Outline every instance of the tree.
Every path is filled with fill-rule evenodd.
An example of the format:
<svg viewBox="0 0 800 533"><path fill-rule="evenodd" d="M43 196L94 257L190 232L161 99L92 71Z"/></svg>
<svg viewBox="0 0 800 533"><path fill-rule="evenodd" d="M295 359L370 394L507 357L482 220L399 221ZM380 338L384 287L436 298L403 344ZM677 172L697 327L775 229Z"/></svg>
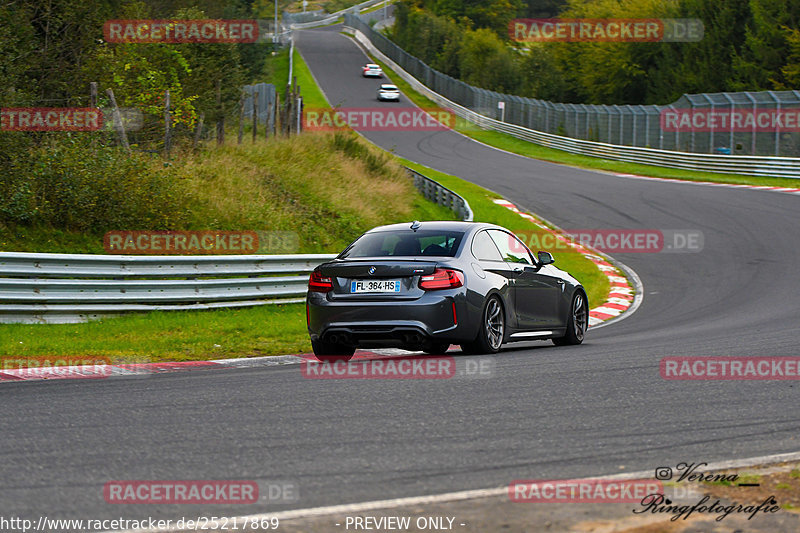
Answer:
<svg viewBox="0 0 800 533"><path fill-rule="evenodd" d="M652 72L662 67L661 62L666 43L642 42L558 42L547 43L556 59L556 63L570 89L569 94L574 96L577 102L599 104L638 104L646 102L651 89L649 77ZM570 0L561 18L609 19L618 18L641 19L674 17L677 12L675 4L665 4L660 0L599 0L591 2L584 0Z"/></svg>
<svg viewBox="0 0 800 533"><path fill-rule="evenodd" d="M396 43L410 54L420 59L430 66L446 74L456 77L460 76L458 57L458 51L461 47L464 31L463 27L450 18L437 15L425 10L400 2L397 8L398 12L393 37Z"/></svg>
<svg viewBox="0 0 800 533"><path fill-rule="evenodd" d="M520 67L523 80L521 86L520 95L558 102L568 102L576 100L575 94L570 89L563 73L559 67L557 59L553 53L553 48L543 43L531 43L528 51L524 53L520 62Z"/></svg>
<svg viewBox="0 0 800 533"><path fill-rule="evenodd" d="M483 28L466 32L464 36L459 54L461 75L462 80L472 85L500 92L513 93L520 90L522 79L515 52L507 46L490 29Z"/></svg>
<svg viewBox="0 0 800 533"><path fill-rule="evenodd" d="M566 5L566 0L527 0L524 14L526 18L555 18L560 14Z"/></svg>
<svg viewBox="0 0 800 533"><path fill-rule="evenodd" d="M787 35L787 42L789 50L785 65L780 69L783 76L783 82L776 87L781 90L800 89L800 30L786 27Z"/></svg>
<svg viewBox="0 0 800 533"><path fill-rule="evenodd" d="M750 0L749 5L751 17L746 26L744 44L734 57L733 86L740 90L767 90L787 86L787 80L783 72L790 54L790 38L800 22L800 4L792 0Z"/></svg>

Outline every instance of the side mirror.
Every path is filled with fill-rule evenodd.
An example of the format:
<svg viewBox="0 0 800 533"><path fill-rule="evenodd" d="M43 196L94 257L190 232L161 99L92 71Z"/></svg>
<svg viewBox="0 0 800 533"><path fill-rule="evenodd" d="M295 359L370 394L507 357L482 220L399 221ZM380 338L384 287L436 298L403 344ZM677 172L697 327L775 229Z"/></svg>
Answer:
<svg viewBox="0 0 800 533"><path fill-rule="evenodd" d="M538 251L537 256L538 260L541 265L546 265L554 263L554 259L550 252L543 251Z"/></svg>

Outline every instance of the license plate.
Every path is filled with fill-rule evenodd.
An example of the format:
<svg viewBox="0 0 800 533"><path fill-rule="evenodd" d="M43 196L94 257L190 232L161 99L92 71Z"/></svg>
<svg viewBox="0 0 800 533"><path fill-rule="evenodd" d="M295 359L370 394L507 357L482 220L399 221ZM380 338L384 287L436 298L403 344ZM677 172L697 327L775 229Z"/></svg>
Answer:
<svg viewBox="0 0 800 533"><path fill-rule="evenodd" d="M400 292L401 286L401 280L355 280L351 282L351 293L395 293Z"/></svg>

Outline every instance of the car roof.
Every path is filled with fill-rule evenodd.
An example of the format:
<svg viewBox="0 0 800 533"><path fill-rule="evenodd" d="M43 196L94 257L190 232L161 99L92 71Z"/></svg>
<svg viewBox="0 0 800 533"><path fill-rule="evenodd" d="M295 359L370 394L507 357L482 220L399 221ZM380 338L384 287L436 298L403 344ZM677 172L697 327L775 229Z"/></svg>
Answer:
<svg viewBox="0 0 800 533"><path fill-rule="evenodd" d="M420 221L418 229L430 231L477 231L481 229L488 228L505 229L500 226L488 223L478 222L456 221ZM367 233L388 231L411 230L412 221L408 222L379 226L368 231Z"/></svg>
<svg viewBox="0 0 800 533"><path fill-rule="evenodd" d="M370 68L380 68L380 66L376 64L369 64L369 63L365 65Z"/></svg>

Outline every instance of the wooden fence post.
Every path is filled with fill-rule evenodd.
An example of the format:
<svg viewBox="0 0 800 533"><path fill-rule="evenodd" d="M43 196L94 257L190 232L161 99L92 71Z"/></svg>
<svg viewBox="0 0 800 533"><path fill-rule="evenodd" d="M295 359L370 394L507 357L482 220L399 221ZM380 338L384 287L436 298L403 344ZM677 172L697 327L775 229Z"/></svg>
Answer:
<svg viewBox="0 0 800 533"><path fill-rule="evenodd" d="M300 87L298 84L296 87L295 99L296 97L296 134L299 134L301 132L302 124L302 109L303 103L302 98L300 94Z"/></svg>
<svg viewBox="0 0 800 533"><path fill-rule="evenodd" d="M165 129L164 143L165 149L165 154L168 159L170 153L171 133L171 124L170 101L170 93L168 89L165 92L164 117Z"/></svg>
<svg viewBox="0 0 800 533"><path fill-rule="evenodd" d="M280 115L279 117L281 107L280 104L280 96L277 89L275 93L275 98L273 114L273 135L277 137L280 128L282 124L280 122Z"/></svg>
<svg viewBox="0 0 800 533"><path fill-rule="evenodd" d="M90 90L89 103L89 107L93 109L97 109L97 82L90 82ZM97 137L93 136L91 142L92 147L95 147L96 143L96 138Z"/></svg>
<svg viewBox="0 0 800 533"><path fill-rule="evenodd" d="M244 119L245 97L245 91L243 90L240 97L239 114L239 128L238 133L237 144L241 144L243 139Z"/></svg>
<svg viewBox="0 0 800 533"><path fill-rule="evenodd" d="M114 94L112 89L108 88L106 92L111 102L113 110L113 114L114 126L118 133L123 146L128 152L130 155L131 150L124 127Z"/></svg>
<svg viewBox="0 0 800 533"><path fill-rule="evenodd" d="M255 143L257 135L258 106L257 101L259 93L255 90L253 93L253 104L252 108L253 116L253 123L252 142Z"/></svg>
<svg viewBox="0 0 800 533"><path fill-rule="evenodd" d="M196 149L200 138L203 126L204 118L204 112L201 112L198 121L195 132L193 144L193 149Z"/></svg>
<svg viewBox="0 0 800 533"><path fill-rule="evenodd" d="M267 98L267 105L265 108L265 139L269 139L270 131L270 121L271 123L270 111L272 106L271 99ZM270 92L267 92L267 96L270 97Z"/></svg>
<svg viewBox="0 0 800 533"><path fill-rule="evenodd" d="M224 143L224 115L221 96L221 80L218 80L216 90L217 115L216 132L217 140L217 144L220 145Z"/></svg>

